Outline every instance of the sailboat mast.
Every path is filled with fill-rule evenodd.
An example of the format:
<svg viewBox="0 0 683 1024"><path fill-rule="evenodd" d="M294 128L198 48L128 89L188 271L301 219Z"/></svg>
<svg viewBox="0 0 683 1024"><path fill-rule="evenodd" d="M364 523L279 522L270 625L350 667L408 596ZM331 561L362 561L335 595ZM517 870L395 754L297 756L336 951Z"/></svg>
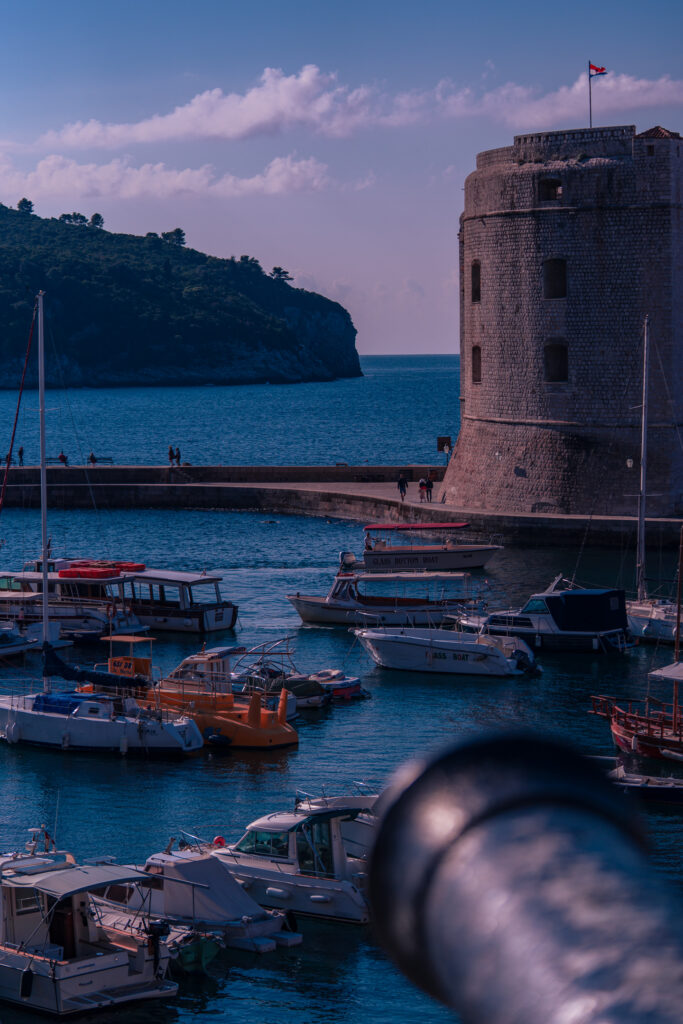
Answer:
<svg viewBox="0 0 683 1024"><path fill-rule="evenodd" d="M49 634L48 549L47 520L47 482L46 459L45 422L45 366L44 343L44 310L43 306L44 292L40 291L38 295L38 348L39 370L39 414L40 436L40 486L41 508L41 539L42 601L43 649L47 646ZM48 689L49 683L43 666L44 687Z"/></svg>
<svg viewBox="0 0 683 1024"><path fill-rule="evenodd" d="M643 364L642 387L641 438L640 471L640 484L638 506L637 557L636 579L637 597L640 602L647 596L645 577L645 523L647 450L648 408L649 348L649 318L646 314L644 321L643 330Z"/></svg>

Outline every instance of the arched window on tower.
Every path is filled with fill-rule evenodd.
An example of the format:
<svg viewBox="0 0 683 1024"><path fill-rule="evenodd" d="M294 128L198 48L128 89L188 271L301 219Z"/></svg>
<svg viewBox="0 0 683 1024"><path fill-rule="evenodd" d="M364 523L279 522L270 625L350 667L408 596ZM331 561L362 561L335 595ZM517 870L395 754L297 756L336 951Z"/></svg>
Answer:
<svg viewBox="0 0 683 1024"><path fill-rule="evenodd" d="M471 382L476 384L481 383L481 347L477 345L473 345L471 351Z"/></svg>
<svg viewBox="0 0 683 1024"><path fill-rule="evenodd" d="M544 261L543 266L543 296L547 299L553 299L566 298L567 292L567 261L563 259L554 258Z"/></svg>
<svg viewBox="0 0 683 1024"><path fill-rule="evenodd" d="M564 338L550 338L544 346L544 378L547 383L568 383L568 348Z"/></svg>
<svg viewBox="0 0 683 1024"><path fill-rule="evenodd" d="M471 303L480 302L481 298L481 266L479 260L474 260L471 265Z"/></svg>

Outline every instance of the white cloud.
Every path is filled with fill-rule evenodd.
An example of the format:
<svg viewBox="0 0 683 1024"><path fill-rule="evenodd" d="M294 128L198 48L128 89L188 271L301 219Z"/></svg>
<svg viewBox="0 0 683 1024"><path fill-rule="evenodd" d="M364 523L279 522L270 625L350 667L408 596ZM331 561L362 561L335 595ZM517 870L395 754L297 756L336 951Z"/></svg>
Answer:
<svg viewBox="0 0 683 1024"><path fill-rule="evenodd" d="M515 129L530 130L562 126L579 118L585 118L588 100L588 81L584 73L571 85L543 95L531 87L508 83L478 95L468 88L458 90L448 81L440 82L435 92L437 105L444 117L455 118L485 116L501 121ZM683 106L683 81L664 76L657 80L638 79L628 75L609 74L594 82L593 91L594 112L600 116L627 113L630 118L636 111L658 106Z"/></svg>
<svg viewBox="0 0 683 1024"><path fill-rule="evenodd" d="M37 147L86 148L122 148L133 144L204 139L236 140L302 128L327 136L342 137L373 126L403 127L440 117L453 118L488 117L516 128L559 127L586 114L587 76L581 74L573 84L542 95L533 87L510 82L492 89L459 88L449 80L440 81L432 90L403 92L391 95L367 84L354 88L338 83L336 76L310 63L289 76L280 69L266 68L257 84L243 93L225 93L218 88L202 92L172 111L130 123L76 122L40 137ZM629 113L656 105L683 105L683 82L666 76L657 80L637 79L632 76L613 73L601 78L595 85L596 105L601 114ZM495 69L490 61L485 61L482 80Z"/></svg>
<svg viewBox="0 0 683 1024"><path fill-rule="evenodd" d="M228 174L218 177L213 167L208 164L198 168L175 169L166 167L163 163L150 163L135 167L126 159L115 159L105 164L88 163L83 165L61 155L54 154L41 159L33 170L25 172L14 167L6 157L0 158L0 192L11 203L20 195L29 195L33 201L48 197L94 198L99 197L127 199L145 197L166 199L183 195L210 196L230 198L252 195L279 195L303 190L316 191L331 185L326 166L313 158L298 160L292 156L276 157L260 174L243 178Z"/></svg>
<svg viewBox="0 0 683 1024"><path fill-rule="evenodd" d="M355 89L337 84L335 75L321 71L316 65L306 65L297 73L288 76L280 69L266 68L257 85L245 92L225 94L218 88L201 93L168 114L158 114L135 123L103 123L95 119L68 124L60 130L48 132L37 141L39 146L79 148L117 148L135 143L156 143L170 141L214 138L227 140L242 139L259 134L273 134L302 126L329 136L345 136L360 127L376 124L399 125L410 123L420 116L425 99L417 93L401 93L392 98L382 95L373 87L363 85Z"/></svg>

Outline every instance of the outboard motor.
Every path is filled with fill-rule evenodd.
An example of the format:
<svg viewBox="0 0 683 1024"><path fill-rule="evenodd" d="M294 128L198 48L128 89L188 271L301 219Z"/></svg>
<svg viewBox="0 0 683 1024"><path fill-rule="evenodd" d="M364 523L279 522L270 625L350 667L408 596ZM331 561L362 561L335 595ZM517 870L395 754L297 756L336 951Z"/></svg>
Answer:
<svg viewBox="0 0 683 1024"><path fill-rule="evenodd" d="M357 561L355 554L350 551L341 551L339 555L339 567L340 571L348 571L354 568Z"/></svg>
<svg viewBox="0 0 683 1024"><path fill-rule="evenodd" d="M159 919L151 920L148 926L148 948L153 952L154 962L154 970L155 974L158 972L160 959L160 946L162 939L166 937L170 932L170 925L166 921Z"/></svg>

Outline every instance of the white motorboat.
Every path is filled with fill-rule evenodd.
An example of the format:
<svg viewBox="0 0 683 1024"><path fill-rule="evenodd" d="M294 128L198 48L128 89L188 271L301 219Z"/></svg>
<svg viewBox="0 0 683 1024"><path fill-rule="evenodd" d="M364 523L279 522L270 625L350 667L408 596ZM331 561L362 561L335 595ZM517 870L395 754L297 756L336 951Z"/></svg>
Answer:
<svg viewBox="0 0 683 1024"><path fill-rule="evenodd" d="M34 650L40 650L45 639L54 648L71 646L71 641L61 638L61 622L53 618L48 619L47 635L45 635L41 612L41 593L20 594L0 590L0 657L16 653L23 653Z"/></svg>
<svg viewBox="0 0 683 1024"><path fill-rule="evenodd" d="M443 572L483 568L494 554L501 549L501 545L492 543L467 543L456 539L458 533L469 526L467 522L379 523L364 526L365 542L362 563L350 552L341 552L340 559L342 568L375 573L384 572L424 571ZM406 543L397 543L398 538L408 538ZM435 540L430 543L426 538L435 534Z"/></svg>
<svg viewBox="0 0 683 1024"><path fill-rule="evenodd" d="M178 851L172 851L174 840L170 841L165 851L148 857L144 865L145 883L136 881L124 886L113 886L103 893L107 901L127 910L131 918L162 919L173 928L179 926L218 934L227 946L260 953L273 951L277 946L293 946L302 943L301 935L287 929L286 915L283 911L267 910L254 901L219 860L211 855L215 845L203 843L194 836L181 839Z"/></svg>
<svg viewBox="0 0 683 1024"><path fill-rule="evenodd" d="M627 600L626 605L627 617L630 631L635 639L673 644L675 640L677 618L676 603L668 599L657 598L644 596L641 600Z"/></svg>
<svg viewBox="0 0 683 1024"><path fill-rule="evenodd" d="M290 910L297 914L365 924L369 918L369 909L364 893L366 874L366 858L347 854L341 825L355 818L361 813L356 806L298 808L293 811L270 814L251 823L243 837L235 844L216 847L214 854L258 903L264 906Z"/></svg>
<svg viewBox="0 0 683 1024"><path fill-rule="evenodd" d="M336 575L326 597L300 594L286 595L305 623L354 626L386 625L438 626L445 617L459 613L483 611L485 604L483 598L473 591L470 574L466 573L403 572L399 573L360 573L341 571Z"/></svg>
<svg viewBox="0 0 683 1024"><path fill-rule="evenodd" d="M90 892L108 885L127 883L141 874L133 869L110 865L77 865L69 853L50 851L51 842L43 830L32 830L33 840L25 852L0 855L0 999L32 1011L64 1016L107 1008L137 1000L174 996L178 986L165 979L169 957L161 929L136 937L102 925L91 913ZM37 852L38 837L45 834L45 851Z"/></svg>
<svg viewBox="0 0 683 1024"><path fill-rule="evenodd" d="M458 616L458 625L463 631L488 634L492 636L511 636L523 639L535 650L590 651L600 652L623 651L629 647L630 637L626 615L624 590L614 589L561 588L562 576L558 576L545 591L532 595L522 608L495 611L487 615Z"/></svg>
<svg viewBox="0 0 683 1024"><path fill-rule="evenodd" d="M354 634L375 663L385 668L448 675L479 675L500 677L525 674L535 669L534 654L524 641L516 637L467 633L445 628L426 628L386 627L356 629Z"/></svg>

